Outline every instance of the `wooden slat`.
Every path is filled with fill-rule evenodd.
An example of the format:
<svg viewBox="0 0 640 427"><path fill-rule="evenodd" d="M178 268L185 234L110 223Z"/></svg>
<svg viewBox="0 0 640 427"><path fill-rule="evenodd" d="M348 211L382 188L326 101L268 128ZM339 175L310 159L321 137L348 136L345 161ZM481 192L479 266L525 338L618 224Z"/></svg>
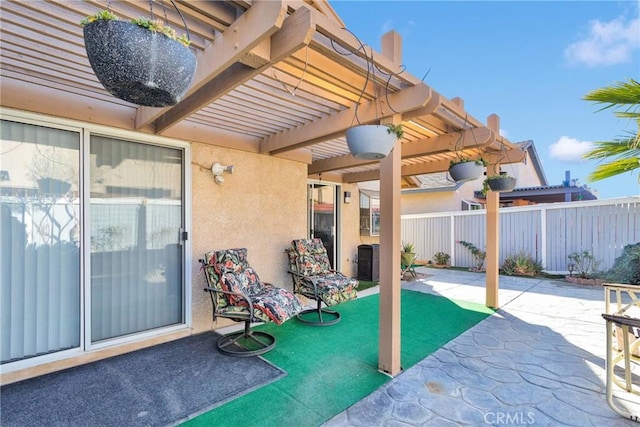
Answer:
<svg viewBox="0 0 640 427"><path fill-rule="evenodd" d="M277 134L264 140L261 144L261 152L275 153L308 146L314 143L331 139L345 134L347 129L353 125L356 114L356 108L350 108L308 124L303 127ZM400 112L410 111L425 106L431 97L431 89L425 85L419 85L388 95L389 103L393 106L393 110L389 109L381 112L377 106L372 102L357 107L357 117L361 124L366 124L390 115L395 111Z"/></svg>

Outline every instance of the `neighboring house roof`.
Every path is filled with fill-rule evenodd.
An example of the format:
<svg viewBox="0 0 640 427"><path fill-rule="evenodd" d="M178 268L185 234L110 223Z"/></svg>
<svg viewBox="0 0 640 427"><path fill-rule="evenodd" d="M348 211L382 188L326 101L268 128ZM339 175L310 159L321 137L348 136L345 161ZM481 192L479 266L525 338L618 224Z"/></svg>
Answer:
<svg viewBox="0 0 640 427"><path fill-rule="evenodd" d="M535 170L543 186L548 185L548 181L547 180L539 157L536 150L535 145L531 139L526 141L519 142L515 144L524 150L527 151L528 155L525 159L525 164L527 161L527 159L531 159Z"/></svg>
<svg viewBox="0 0 640 427"><path fill-rule="evenodd" d="M535 203L545 203L564 202L588 200L597 200L597 195L593 193L591 189L585 185L581 186L577 185L575 180L570 180L569 172L567 172L567 178L561 185L548 185L533 187L528 187L516 188L509 192L502 192L500 195L500 201L525 200ZM479 199L485 198L481 191L475 191L474 196Z"/></svg>
<svg viewBox="0 0 640 427"><path fill-rule="evenodd" d="M451 179L447 172L440 172L424 175L415 176L420 185L418 187L405 189L402 190L403 193L439 192L454 191L464 184L463 182L456 182Z"/></svg>
<svg viewBox="0 0 640 427"><path fill-rule="evenodd" d="M566 187L563 185L554 185L552 186L546 186L523 188L517 188L510 192L504 192L500 194L500 201L507 201L521 199L536 203L545 203L590 200L596 200L597 196L592 193L590 189L583 186L579 187ZM479 191L475 191L475 198L483 199L486 197Z"/></svg>

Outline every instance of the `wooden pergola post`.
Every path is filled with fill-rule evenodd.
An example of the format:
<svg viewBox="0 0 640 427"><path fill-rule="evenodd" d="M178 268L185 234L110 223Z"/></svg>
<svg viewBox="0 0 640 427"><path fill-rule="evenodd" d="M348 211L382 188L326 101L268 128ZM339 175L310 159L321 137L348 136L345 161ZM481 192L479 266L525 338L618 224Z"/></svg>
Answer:
<svg viewBox="0 0 640 427"><path fill-rule="evenodd" d="M499 301L498 297L499 285L499 248L500 228L499 207L500 193L488 190L486 197L486 301L486 306L496 309L499 308ZM493 131L498 135L500 130L499 119L498 115L492 114L487 118L487 127ZM487 169L487 175L499 173L500 165L498 161L494 164L490 164Z"/></svg>
<svg viewBox="0 0 640 427"><path fill-rule="evenodd" d="M379 313L379 352L378 369L392 376L397 375L401 371L400 356L400 302L401 276L400 259L401 237L400 204L401 176L401 141L396 141L394 148L388 156L380 161L380 272ZM399 64L401 63L401 38L399 34L393 31L384 35L382 39L382 53L388 58ZM396 114L388 121L398 125L401 121L401 116Z"/></svg>

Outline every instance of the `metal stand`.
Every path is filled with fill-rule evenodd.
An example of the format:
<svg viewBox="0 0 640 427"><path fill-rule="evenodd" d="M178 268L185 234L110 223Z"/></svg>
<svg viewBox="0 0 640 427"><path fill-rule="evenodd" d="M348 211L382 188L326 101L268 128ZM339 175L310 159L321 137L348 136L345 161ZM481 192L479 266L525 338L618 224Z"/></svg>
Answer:
<svg viewBox="0 0 640 427"><path fill-rule="evenodd" d="M218 339L217 344L218 349L223 353L231 356L242 357L249 357L263 354L269 351L275 347L276 341L274 335L259 331L252 331L250 328L250 322L247 321L243 331L228 334Z"/></svg>
<svg viewBox="0 0 640 427"><path fill-rule="evenodd" d="M298 320L310 325L317 326L327 326L332 325L340 321L340 314L336 311L325 308L322 307L322 302L319 298L317 301L317 308L313 309L308 309L301 312L297 315ZM314 316L307 316L313 312ZM314 317L314 319L309 319L309 317Z"/></svg>

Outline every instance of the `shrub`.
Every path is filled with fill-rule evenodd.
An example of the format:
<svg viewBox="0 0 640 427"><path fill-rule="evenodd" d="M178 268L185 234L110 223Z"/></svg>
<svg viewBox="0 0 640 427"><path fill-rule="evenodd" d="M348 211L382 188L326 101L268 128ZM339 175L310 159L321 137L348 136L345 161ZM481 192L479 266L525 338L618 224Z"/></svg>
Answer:
<svg viewBox="0 0 640 427"><path fill-rule="evenodd" d="M634 284L640 284L640 243L630 244L625 246L621 255L615 260L613 266L602 276L607 282Z"/></svg>
<svg viewBox="0 0 640 427"><path fill-rule="evenodd" d="M402 246L402 252L407 253L414 253L415 250L414 245L412 242L404 243L403 241Z"/></svg>
<svg viewBox="0 0 640 427"><path fill-rule="evenodd" d="M569 260L574 264L575 271L578 276L584 278L589 278L593 276L597 272L597 268L600 263L601 262L596 260L597 259L586 250L581 252L574 252L568 255Z"/></svg>
<svg viewBox="0 0 640 427"><path fill-rule="evenodd" d="M504 262L502 268L503 273L507 275L536 275L541 274L543 267L540 261L535 260L528 254L524 252L517 252L519 253L507 257Z"/></svg>
<svg viewBox="0 0 640 427"><path fill-rule="evenodd" d="M450 255L444 252L438 252L434 254L434 259L437 265L449 265Z"/></svg>
<svg viewBox="0 0 640 427"><path fill-rule="evenodd" d="M477 271L484 271L484 264L486 256L486 252L477 248L474 244L464 241L458 241L458 243L462 245L466 248L470 250L474 258L476 265L472 270Z"/></svg>

